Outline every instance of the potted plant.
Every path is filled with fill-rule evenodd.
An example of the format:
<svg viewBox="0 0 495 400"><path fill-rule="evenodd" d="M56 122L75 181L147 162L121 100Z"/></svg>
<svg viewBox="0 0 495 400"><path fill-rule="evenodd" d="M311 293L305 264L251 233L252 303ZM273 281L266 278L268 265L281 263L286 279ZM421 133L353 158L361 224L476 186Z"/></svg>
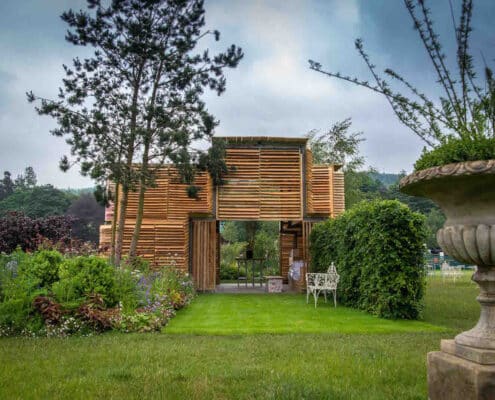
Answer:
<svg viewBox="0 0 495 400"><path fill-rule="evenodd" d="M459 23L455 26L457 51L456 55L457 67L454 74L447 66L446 57L433 26L431 15L425 0L405 0L404 3L437 74L437 83L444 94L435 102L410 83L401 75L388 67L381 76L365 52L362 40L355 40L356 48L371 72L375 84L338 73L324 71L319 63L310 60L310 69L366 88L385 96L399 120L419 136L427 144L415 166L415 172L401 180L400 187L404 193L430 198L440 206L446 215L444 227L437 232L437 240L445 252L460 261L478 267L472 279L480 286L481 315L477 325L472 329L457 335L454 343L446 342L442 349L450 353L483 365L493 365L487 376L493 381L495 377L495 132L495 83L491 69L484 66L484 82L480 82L475 73L475 68L469 45L473 7L473 1L463 0ZM462 390L446 389L447 383L441 383L441 379L451 382L454 387L473 371L466 366L456 383L456 368L439 367L444 361L434 361L429 355L429 398L457 398L464 395ZM473 377L465 387L478 388L482 386L478 378ZM409 92L408 96L393 89L393 84L404 85ZM442 369L451 371L439 378Z"/></svg>

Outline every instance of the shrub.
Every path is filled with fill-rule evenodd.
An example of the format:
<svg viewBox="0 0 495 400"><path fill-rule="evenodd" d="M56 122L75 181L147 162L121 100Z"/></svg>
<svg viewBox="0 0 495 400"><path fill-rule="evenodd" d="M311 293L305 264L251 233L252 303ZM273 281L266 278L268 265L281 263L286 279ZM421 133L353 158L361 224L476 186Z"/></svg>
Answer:
<svg viewBox="0 0 495 400"><path fill-rule="evenodd" d="M54 216L34 219L26 216L19 212L8 212L5 216L0 218L0 252L10 253L16 250L18 247L25 251L35 251L42 242L46 239L56 242L66 243L70 241L71 231L72 217L62 216Z"/></svg>
<svg viewBox="0 0 495 400"><path fill-rule="evenodd" d="M221 249L221 260L227 265L236 265L236 258L240 256L244 253L248 243L246 242L233 242L235 243L222 244Z"/></svg>
<svg viewBox="0 0 495 400"><path fill-rule="evenodd" d="M420 214L412 212L407 206L397 201L386 200L367 203L360 203L337 218L316 225L311 234L311 243L312 271L325 271L333 260L336 264L340 277L338 291L342 304L361 309L384 318L416 319L420 315L425 284L424 261L424 247L425 235L424 217Z"/></svg>
<svg viewBox="0 0 495 400"><path fill-rule="evenodd" d="M56 302L48 296L37 296L33 301L33 307L41 316L46 324L52 325L56 325L60 322L62 318L64 313L60 304Z"/></svg>
<svg viewBox="0 0 495 400"><path fill-rule="evenodd" d="M238 270L237 266L225 263L226 262L221 262L220 265L220 279L223 280L236 280L238 276Z"/></svg>
<svg viewBox="0 0 495 400"><path fill-rule="evenodd" d="M17 250L10 255L0 254L0 336L14 335L45 336L65 336L73 334L84 334L97 333L112 329L128 332L144 332L160 330L175 315L175 311L187 305L195 295L193 283L189 276L173 267L165 267L158 271L150 272L146 263L140 262L138 267L143 270L116 269L103 259L95 256L66 257L54 250L42 250L32 254Z"/></svg>
<svg viewBox="0 0 495 400"><path fill-rule="evenodd" d="M227 243L221 245L221 253L220 257L221 261L220 266L220 280L236 280L238 272L236 258L242 255L245 251L248 242L235 242L233 243Z"/></svg>
<svg viewBox="0 0 495 400"><path fill-rule="evenodd" d="M160 318L160 316L153 313L139 312L123 315L118 325L117 329L125 333L134 332L144 333L148 332L159 331L166 323L172 315L168 315L165 319Z"/></svg>
<svg viewBox="0 0 495 400"><path fill-rule="evenodd" d="M81 256L72 258L66 259L60 268L59 276L61 280L53 285L53 289L59 301L66 302L77 301L91 295L100 294L106 306L114 306L117 302L116 277L115 268L102 258L95 256Z"/></svg>
<svg viewBox="0 0 495 400"><path fill-rule="evenodd" d="M257 258L265 258L264 266L266 269L266 271L276 271L275 274L279 274L279 245L278 238L279 234L277 230L276 235L272 232L263 231L263 230L256 233L255 237L254 252L254 256Z"/></svg>
<svg viewBox="0 0 495 400"><path fill-rule="evenodd" d="M142 302L143 294L142 294L138 285L139 278L141 274L126 268L115 269L116 277L116 295L119 300L119 305L123 312L130 312L139 307Z"/></svg>
<svg viewBox="0 0 495 400"><path fill-rule="evenodd" d="M32 315L33 307L33 299L40 295L46 295L48 291L39 285L39 279L23 272L30 270L32 255L27 254L19 250L9 255L2 255L0 258L0 328L4 328L11 334L19 334L29 326L38 328L44 326L41 317Z"/></svg>
<svg viewBox="0 0 495 400"><path fill-rule="evenodd" d="M43 327L43 321L41 315L35 316L32 315L32 304L24 298L18 299L11 299L3 301L0 305L0 330L5 331L11 335L16 335L20 334L29 326L36 326L36 331Z"/></svg>
<svg viewBox="0 0 495 400"><path fill-rule="evenodd" d="M170 304L173 308L178 309L182 308L195 294L194 286L192 281L188 275L173 267L163 267L160 271L152 273L148 275L149 289L146 289L148 294L146 297L146 305L150 304L166 295Z"/></svg>
<svg viewBox="0 0 495 400"><path fill-rule="evenodd" d="M185 306L191 301L195 294L193 283L189 276L173 267L164 267L160 270L151 272L143 272L136 270L132 271L132 275L137 278L137 286L139 302L139 307L131 311L123 305L122 312L120 316L114 320L114 328L124 332L150 332L160 330L175 315L175 311L180 309Z"/></svg>
<svg viewBox="0 0 495 400"><path fill-rule="evenodd" d="M481 137L474 139L448 137L441 146L428 151L424 149L422 154L415 164L414 167L416 171L446 164L459 162L495 159L495 138Z"/></svg>
<svg viewBox="0 0 495 400"><path fill-rule="evenodd" d="M55 250L59 252L65 256L71 257L80 256L87 256L94 255L98 254L98 249L93 243L89 242L84 242L80 240L71 238L66 240L60 241L53 241L46 238L43 238L39 246L38 245L38 250Z"/></svg>
<svg viewBox="0 0 495 400"><path fill-rule="evenodd" d="M83 303L78 309L76 314L81 320L95 331L100 332L111 329L113 325L113 321L116 317L118 313L118 309L108 309L105 307L105 303L101 295L97 294L88 295L88 300Z"/></svg>
<svg viewBox="0 0 495 400"><path fill-rule="evenodd" d="M29 261L23 264L20 272L28 275L38 280L38 285L41 287L51 287L51 285L59 279L59 268L63 261L63 256L58 251L52 250L42 250L33 254Z"/></svg>

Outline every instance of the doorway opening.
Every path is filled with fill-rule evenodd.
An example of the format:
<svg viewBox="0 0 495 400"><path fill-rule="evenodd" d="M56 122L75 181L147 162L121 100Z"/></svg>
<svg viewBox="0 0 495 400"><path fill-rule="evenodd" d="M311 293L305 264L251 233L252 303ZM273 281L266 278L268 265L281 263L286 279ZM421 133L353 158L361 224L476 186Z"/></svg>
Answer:
<svg viewBox="0 0 495 400"><path fill-rule="evenodd" d="M281 275L280 262L280 222L276 221L221 221L219 230L220 252L219 283L226 287L250 289L263 289L264 276Z"/></svg>

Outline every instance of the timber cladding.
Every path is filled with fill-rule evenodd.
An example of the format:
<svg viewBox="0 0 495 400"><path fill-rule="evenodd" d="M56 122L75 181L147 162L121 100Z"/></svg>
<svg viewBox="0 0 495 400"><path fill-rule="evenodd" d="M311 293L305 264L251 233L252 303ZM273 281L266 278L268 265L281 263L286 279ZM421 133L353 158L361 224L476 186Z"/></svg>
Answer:
<svg viewBox="0 0 495 400"><path fill-rule="evenodd" d="M192 223L192 240L191 244L192 248L191 272L197 286L203 291L207 290L210 291L215 289L217 278L217 272L215 267L217 262L218 241L217 230L217 223L215 220L211 221L207 220L194 220Z"/></svg>
<svg viewBox="0 0 495 400"><path fill-rule="evenodd" d="M225 184L218 188L217 205L217 219L222 220L301 220L303 215L302 200L302 157L298 148L285 150L269 149L241 149L227 149L226 162L230 171L225 180Z"/></svg>
<svg viewBox="0 0 495 400"><path fill-rule="evenodd" d="M198 173L194 184L199 188L197 199L187 196L187 184L182 183L179 175L173 167L169 166L154 170L155 184L145 193L143 221L138 246L138 255L157 266L174 265L183 270L192 272L198 290L214 290L219 274L219 238L217 221L228 220L257 220L290 222L290 232L281 231L280 242L281 273L286 279L288 267L288 254L293 247L299 248L303 257L307 260L309 233L313 224L322 219L339 215L345 208L343 175L338 166L313 164L311 151L305 147L307 139L258 137L227 137L225 161L229 168L222 186L214 187L210 176L206 173ZM129 248L136 219L139 199L137 191L129 194L124 231L124 253ZM100 246L110 246L112 211L107 209L106 224L100 227Z"/></svg>

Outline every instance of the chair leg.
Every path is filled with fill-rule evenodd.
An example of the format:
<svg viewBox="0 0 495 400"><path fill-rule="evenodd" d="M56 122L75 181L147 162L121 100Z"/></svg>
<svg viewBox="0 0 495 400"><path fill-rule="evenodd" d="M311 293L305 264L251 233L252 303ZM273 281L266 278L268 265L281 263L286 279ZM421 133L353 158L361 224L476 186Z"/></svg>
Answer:
<svg viewBox="0 0 495 400"><path fill-rule="evenodd" d="M334 306L335 308L337 304L336 297L336 290L333 291L334 299Z"/></svg>
<svg viewBox="0 0 495 400"><path fill-rule="evenodd" d="M326 304L327 302L327 291L325 290L323 291L324 295L324 300Z"/></svg>
<svg viewBox="0 0 495 400"><path fill-rule="evenodd" d="M307 305L309 302L309 296L310 292L307 288Z"/></svg>
<svg viewBox="0 0 495 400"><path fill-rule="evenodd" d="M315 304L315 308L317 308L317 304L319 292L316 290L313 292Z"/></svg>

